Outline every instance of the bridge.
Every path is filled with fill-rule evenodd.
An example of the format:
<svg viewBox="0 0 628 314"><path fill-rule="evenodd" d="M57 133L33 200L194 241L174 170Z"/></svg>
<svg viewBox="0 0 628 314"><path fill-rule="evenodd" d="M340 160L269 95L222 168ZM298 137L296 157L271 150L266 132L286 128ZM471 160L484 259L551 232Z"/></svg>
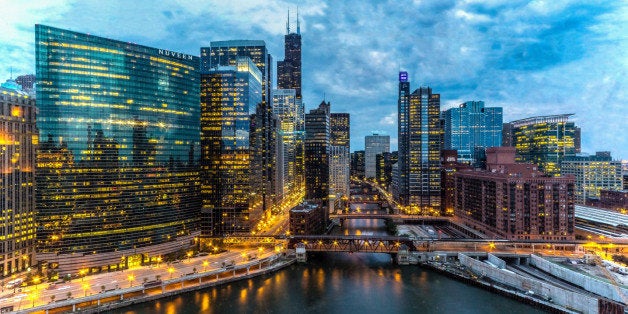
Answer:
<svg viewBox="0 0 628 314"><path fill-rule="evenodd" d="M404 223L415 223L419 222L434 223L446 223L451 222L451 217L439 216L414 215L402 214L392 214L373 212L366 212L356 213L352 213L330 214L329 219L338 219L341 225L343 224L344 220L351 219L389 219L395 222Z"/></svg>
<svg viewBox="0 0 628 314"><path fill-rule="evenodd" d="M322 235L312 236L314 235L307 235L305 236L294 236L290 237L289 248L294 248L298 245L303 247L307 252L342 252L389 253L397 253L401 247L413 251L417 249L414 246L413 241L406 237L384 236L344 236Z"/></svg>

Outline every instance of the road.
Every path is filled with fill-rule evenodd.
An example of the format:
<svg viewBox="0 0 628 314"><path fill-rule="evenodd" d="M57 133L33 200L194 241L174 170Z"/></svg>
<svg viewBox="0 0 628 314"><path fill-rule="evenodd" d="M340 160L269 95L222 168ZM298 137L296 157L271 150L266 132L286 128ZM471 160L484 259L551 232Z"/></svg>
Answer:
<svg viewBox="0 0 628 314"><path fill-rule="evenodd" d="M158 265L144 266L115 272L103 273L72 280L71 282L45 283L34 286L23 287L20 291L14 294L13 290L2 292L0 296L0 308L12 306L17 310L50 303L53 299L58 301L68 299L68 296L78 298L116 289L142 285L146 282L157 281L158 277L162 280L179 277L196 272L210 271L223 268L223 262L227 265L231 263L242 264L256 258L264 258L274 253L272 249L241 249L214 255L200 256L173 263L162 263Z"/></svg>

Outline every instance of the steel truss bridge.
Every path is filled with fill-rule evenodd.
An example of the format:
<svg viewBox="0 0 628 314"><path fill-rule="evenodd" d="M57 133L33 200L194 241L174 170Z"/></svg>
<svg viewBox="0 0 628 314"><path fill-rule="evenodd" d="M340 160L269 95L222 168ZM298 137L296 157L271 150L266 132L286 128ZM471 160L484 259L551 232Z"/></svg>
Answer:
<svg viewBox="0 0 628 314"><path fill-rule="evenodd" d="M391 219L397 221L415 221L419 222L423 221L428 222L447 222L451 220L451 217L428 216L416 215L396 214L374 213L364 212L362 213L352 213L334 214L330 214L330 219L339 219L343 220L348 219Z"/></svg>
<svg viewBox="0 0 628 314"><path fill-rule="evenodd" d="M312 234L306 236L293 236L289 238L289 248L293 248L297 246L303 246L309 252L354 252L377 253L397 253L401 247L413 251L417 249L414 246L413 241L406 237L382 236L344 236L322 235L313 236Z"/></svg>

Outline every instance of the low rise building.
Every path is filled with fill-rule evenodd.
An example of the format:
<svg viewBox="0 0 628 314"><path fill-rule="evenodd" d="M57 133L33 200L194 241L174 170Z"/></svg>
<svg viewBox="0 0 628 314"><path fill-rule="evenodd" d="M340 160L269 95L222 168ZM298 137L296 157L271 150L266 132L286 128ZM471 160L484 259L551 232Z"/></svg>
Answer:
<svg viewBox="0 0 628 314"><path fill-rule="evenodd" d="M324 207L318 203L309 203L305 202L290 210L289 216L290 226L290 233L294 235L299 235L320 234L324 232Z"/></svg>

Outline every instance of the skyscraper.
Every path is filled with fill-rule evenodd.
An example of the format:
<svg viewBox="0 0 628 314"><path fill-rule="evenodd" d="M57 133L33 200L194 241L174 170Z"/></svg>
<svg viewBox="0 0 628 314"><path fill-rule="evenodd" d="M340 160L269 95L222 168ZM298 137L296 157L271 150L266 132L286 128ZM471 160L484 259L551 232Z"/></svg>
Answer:
<svg viewBox="0 0 628 314"><path fill-rule="evenodd" d="M251 170L250 127L249 109L261 103L262 74L249 57L237 57L235 66L218 66L201 75L201 157L202 235L210 237L250 232L253 223L261 217L261 208L252 208Z"/></svg>
<svg viewBox="0 0 628 314"><path fill-rule="evenodd" d="M304 146L305 168L305 199L316 201L322 203L325 208L323 221L326 222L329 214L329 181L330 137L330 103L323 101L317 109L312 109L309 113L305 115L305 139Z"/></svg>
<svg viewBox="0 0 628 314"><path fill-rule="evenodd" d="M377 133L373 133L373 134L365 137L365 178L376 178L376 155L384 152L389 153L390 151L390 136L386 135L380 135Z"/></svg>
<svg viewBox="0 0 628 314"><path fill-rule="evenodd" d="M478 155L481 156L485 148L501 146L502 141L503 111L501 107L485 107L484 101L469 101L444 111L444 149L457 150L458 156L458 162L474 164L478 161Z"/></svg>
<svg viewBox="0 0 628 314"><path fill-rule="evenodd" d="M0 211L3 215L2 230L2 237L0 237L0 276L7 276L20 271L24 271L36 263L35 244L36 225L35 216L35 188L34 184L35 148L38 141L38 134L35 123L37 110L35 100L19 89L0 87L0 170L1 194ZM7 86L12 84L2 84Z"/></svg>
<svg viewBox="0 0 628 314"><path fill-rule="evenodd" d="M271 93L272 83L272 58L267 49L264 40L231 40L229 41L214 41L210 43L210 47L201 47L201 69L204 73L217 66L235 65L238 57L249 57L258 68L262 75L262 99L260 104L255 107L255 115L256 123L254 124L255 140L250 143L253 153L251 157L251 171L253 194L260 198L259 202L264 210L271 208L279 191L275 191L277 186L276 169L277 132L272 126L277 123L273 118Z"/></svg>
<svg viewBox="0 0 628 314"><path fill-rule="evenodd" d="M89 271L124 268L156 260L160 256L187 246L198 233L198 216L200 207L198 162L200 137L198 57L36 24L36 57L37 97L39 112L37 123L40 134L36 174L37 192L38 246L40 259L65 274L82 269Z"/></svg>
<svg viewBox="0 0 628 314"><path fill-rule="evenodd" d="M560 172L561 176L572 175L575 177L575 199L578 204L586 204L587 200L591 199L600 200L600 190L610 190L617 191L622 189L621 161L613 161L610 154L606 154L597 151L596 155L586 156L567 156L561 161Z"/></svg>
<svg viewBox="0 0 628 314"><path fill-rule="evenodd" d="M517 161L522 162L530 162L538 165L540 170L546 174L552 176L556 176L560 174L560 164L564 157L575 155L576 145L576 127L573 121L569 121L569 117L573 114L562 114L558 115L532 117L510 122L512 129L512 145L516 148L517 154Z"/></svg>
<svg viewBox="0 0 628 314"><path fill-rule="evenodd" d="M330 113L330 122L331 126L330 135L330 197L335 198L330 201L345 196L349 197L350 173L350 117L348 113Z"/></svg>
<svg viewBox="0 0 628 314"><path fill-rule="evenodd" d="M432 93L431 87L421 87L415 90L412 94L408 94L410 88L406 72L400 72L399 83L398 117L399 121L399 149L398 176L393 177L398 181L393 184L395 186L394 195L402 205L409 206L412 213L435 214L440 211L440 154L442 131L440 124L440 95Z"/></svg>
<svg viewBox="0 0 628 314"><path fill-rule="evenodd" d="M282 143L282 149L284 193L289 193L299 187L297 180L297 153L302 151L302 147L297 147L303 145L301 138L303 131L298 128L303 125L302 121L303 116L298 116L301 111L297 105L295 89L278 89L273 91L273 114L277 117L279 137Z"/></svg>
<svg viewBox="0 0 628 314"><path fill-rule="evenodd" d="M291 33L290 30L289 12L286 28L285 42L284 46L285 50L285 57L283 61L277 61L277 85L279 89L294 89L296 93L296 97L298 101L302 101L301 80L302 75L301 70L301 44L300 23L297 11L297 29L296 33Z"/></svg>

